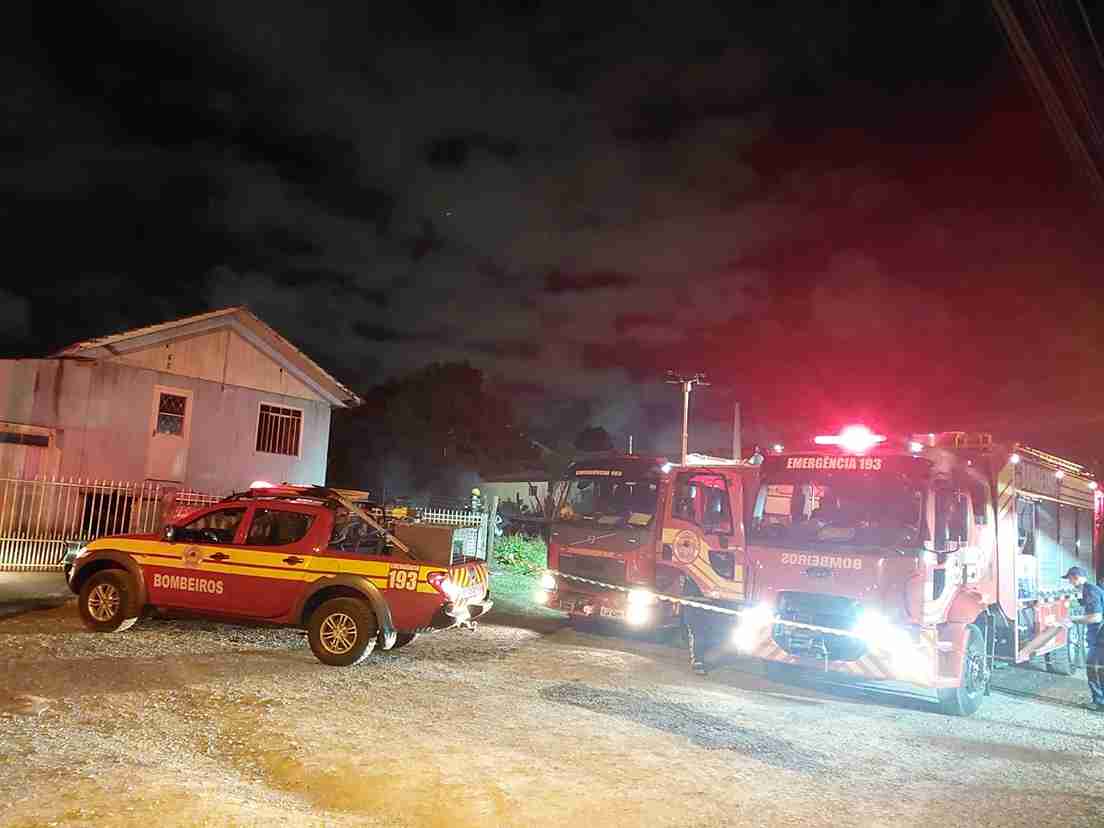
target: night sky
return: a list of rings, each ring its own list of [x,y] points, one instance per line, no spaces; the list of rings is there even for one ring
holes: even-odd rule
[[[644,448],[676,446],[679,394],[661,380],[666,369],[707,372],[714,385],[696,394],[692,448],[727,446],[731,401],[741,400],[750,440],[787,441],[860,417],[883,429],[985,428],[1061,451],[1104,457],[1101,274],[1104,215],[1027,84],[988,3],[680,3],[586,3],[346,4],[329,11],[283,2],[36,5],[18,50],[5,58],[4,233],[8,277],[0,295],[0,345],[6,355],[41,355],[74,340],[229,305],[245,304],[358,391],[436,360],[469,360],[541,435],[600,425]],[[1104,122],[1104,68],[1084,49],[1074,55]],[[1097,33],[1104,34],[1104,15],[1088,5]]]

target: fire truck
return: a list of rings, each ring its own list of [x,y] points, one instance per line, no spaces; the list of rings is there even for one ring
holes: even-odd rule
[[[970,716],[983,703],[994,663],[1020,664],[1041,656],[1049,670],[1069,675],[1083,658],[1082,628],[1062,626],[1076,597],[1062,576],[1070,565],[1093,570],[1094,530],[1100,519],[1102,502],[1096,481],[1081,464],[1020,444],[998,444],[987,434],[952,432],[893,439],[853,425],[836,435],[818,436],[808,452],[770,455],[761,464],[756,494],[748,497],[747,608],[731,638],[740,651],[766,660],[776,673],[803,666],[863,680],[898,681],[934,690],[945,714]]]
[[[548,566],[535,600],[567,613],[573,620],[607,620],[633,627],[662,627],[680,624],[681,604],[657,599],[657,594],[704,599],[726,607],[742,607],[745,597],[744,479],[753,467],[745,462],[690,453],[685,465],[674,464],[664,457],[608,454],[576,462],[560,482],[549,535]]]

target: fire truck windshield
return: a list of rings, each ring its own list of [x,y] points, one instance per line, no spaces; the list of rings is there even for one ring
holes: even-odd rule
[[[924,491],[922,482],[906,474],[809,471],[805,473],[788,472],[773,478],[765,474],[755,503],[751,528],[753,537],[766,541],[797,545],[828,543],[864,545],[918,547],[922,539]]]
[[[630,480],[622,478],[592,477],[577,477],[570,481],[558,512],[559,520],[584,520],[613,525],[625,524],[643,526],[651,522],[655,514],[658,495],[658,480]]]

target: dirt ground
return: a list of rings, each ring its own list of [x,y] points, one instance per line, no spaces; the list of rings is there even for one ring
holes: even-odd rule
[[[1104,718],[1069,706],[993,695],[973,719],[947,719],[921,697],[769,682],[756,664],[732,660],[705,678],[688,674],[682,651],[659,643],[577,633],[549,615],[498,613],[476,630],[424,637],[399,652],[375,654],[357,668],[320,666],[297,631],[241,628],[191,621],[146,621],[116,636],[84,633],[72,603],[0,619],[0,826],[382,825],[461,826],[603,825],[906,826],[1104,826]]]

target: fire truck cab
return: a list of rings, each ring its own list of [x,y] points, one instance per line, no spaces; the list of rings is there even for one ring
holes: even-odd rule
[[[742,606],[745,592],[744,479],[751,467],[730,459],[690,454],[686,465],[675,465],[664,457],[609,454],[575,463],[560,483],[551,529],[547,572],[535,600],[565,612],[575,619],[608,619],[636,627],[661,627],[680,623],[680,605],[656,599],[656,594],[701,597],[721,605]]]
[[[969,716],[982,705],[994,660],[1018,665],[1040,655],[1052,671],[1068,674],[1080,664],[1084,651],[1076,631],[1062,627],[1076,595],[1061,576],[1072,564],[1092,568],[1094,527],[1101,503],[1096,483],[1081,465],[1022,445],[994,443],[990,435],[953,432],[889,439],[858,425],[818,440],[809,452],[769,456],[762,465],[756,494],[749,495],[747,581],[752,606],[733,636],[739,650],[774,663],[807,667],[865,680],[900,681],[935,690],[944,713]]]

